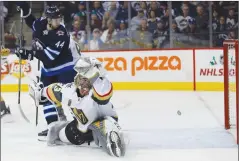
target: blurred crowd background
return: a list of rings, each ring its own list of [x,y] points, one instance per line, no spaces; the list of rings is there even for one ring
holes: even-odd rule
[[[81,1],[47,2],[33,2],[29,2],[32,7],[34,12],[39,16],[44,16],[44,10],[47,5],[56,5],[60,7],[64,19],[64,23],[70,33],[81,46],[81,50],[89,51],[96,50],[119,50],[142,49],[169,48],[195,48],[222,47],[224,39],[238,39],[238,1],[220,1],[215,2],[203,1],[180,1],[171,2],[157,1],[116,1],[112,2],[106,1],[85,2]],[[16,16],[17,12],[14,2],[4,2],[4,27],[5,35],[4,42],[11,47],[15,45],[10,43],[15,39],[17,44],[17,38],[18,28],[16,23],[20,16]],[[28,42],[27,35],[24,40]],[[15,16],[15,21],[11,21]]]

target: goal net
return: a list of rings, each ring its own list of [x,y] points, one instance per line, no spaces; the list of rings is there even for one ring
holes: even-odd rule
[[[225,129],[230,129],[233,134],[234,134],[236,138],[238,144],[238,138],[236,137],[238,134],[238,95],[238,76],[239,78],[238,71],[239,73],[238,66],[238,40],[225,40],[223,43],[223,49],[224,69],[224,104],[225,124]]]

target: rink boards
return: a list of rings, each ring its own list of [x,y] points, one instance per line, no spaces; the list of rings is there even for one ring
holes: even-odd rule
[[[96,57],[103,62],[104,66],[109,78],[113,83],[114,89],[119,90],[193,90],[216,91],[223,91],[223,50],[219,48],[215,49],[173,49],[151,50],[120,51],[105,51],[83,52],[83,54]],[[1,90],[5,92],[18,91],[19,65],[18,57],[12,55],[8,57],[8,62],[2,64],[1,71]],[[37,70],[37,60],[30,61],[22,61],[22,69],[23,73],[21,76],[22,86],[21,91],[27,91],[28,89],[29,78],[39,73]],[[230,69],[229,71],[231,84],[233,85],[235,81],[235,57],[233,51],[229,52]]]

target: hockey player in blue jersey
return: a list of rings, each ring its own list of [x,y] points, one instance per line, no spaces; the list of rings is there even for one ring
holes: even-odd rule
[[[76,73],[73,69],[74,65],[77,60],[79,56],[75,55],[74,54],[69,47],[70,43],[70,37],[67,32],[66,28],[61,23],[62,19],[60,11],[57,7],[53,6],[47,8],[45,12],[45,17],[37,19],[31,14],[31,10],[27,2],[17,2],[17,5],[22,9],[24,17],[26,23],[33,31],[33,37],[32,50],[28,50],[23,48],[16,49],[16,55],[21,55],[21,58],[24,59],[33,60],[35,58],[41,61],[43,65],[41,71],[41,75],[40,79],[44,86],[47,86],[53,83],[68,83],[73,82],[75,77]],[[48,125],[53,122],[58,120],[57,110],[53,104],[49,101],[46,101],[42,103],[43,105],[43,109],[44,115]],[[48,129],[38,134],[38,136],[47,136]]]

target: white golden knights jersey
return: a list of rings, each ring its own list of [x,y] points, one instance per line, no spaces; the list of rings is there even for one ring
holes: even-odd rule
[[[110,100],[113,93],[113,89],[112,84],[107,78],[103,78],[99,77],[94,83],[92,88],[87,96],[82,97],[79,92],[78,88],[72,83],[65,84],[55,83],[50,85],[43,90],[43,96],[52,102],[57,105],[57,108],[63,108],[65,114],[69,110],[72,116],[77,120],[78,124],[77,128],[82,132],[86,132],[88,130],[88,126],[94,122],[106,116],[110,116],[117,119],[117,115]]]

